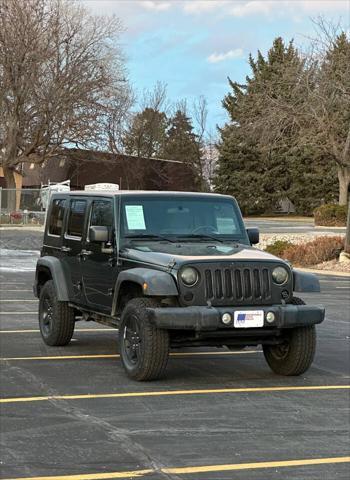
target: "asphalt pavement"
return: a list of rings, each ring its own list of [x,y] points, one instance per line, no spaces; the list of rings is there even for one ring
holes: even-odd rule
[[[223,349],[188,349],[172,351],[165,378],[156,382],[136,383],[125,376],[118,354],[118,332],[93,323],[78,322],[72,342],[66,347],[48,347],[41,341],[37,321],[37,301],[32,294],[33,273],[28,262],[27,269],[18,270],[13,263],[2,262],[0,273],[1,423],[1,479],[8,479],[52,477],[56,480],[89,480],[115,478],[218,480],[284,479],[293,480],[348,480],[350,463],[349,372],[350,312],[348,278],[321,276],[322,293],[302,296],[308,303],[325,304],[328,318],[318,328],[318,346],[315,360],[310,370],[300,377],[281,377],[270,371],[259,348],[233,352]]]
[[[43,242],[43,231],[40,229],[35,230],[31,229],[29,230],[25,228],[8,228],[0,227],[0,249],[13,250],[40,250]]]

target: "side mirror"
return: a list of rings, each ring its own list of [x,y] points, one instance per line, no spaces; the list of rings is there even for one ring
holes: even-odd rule
[[[109,240],[109,231],[108,227],[104,226],[91,226],[89,229],[89,238],[90,242],[101,243],[107,243]]]
[[[260,240],[259,235],[259,229],[254,227],[255,228],[248,228],[246,229],[250,243],[252,244],[250,245],[258,244]]]

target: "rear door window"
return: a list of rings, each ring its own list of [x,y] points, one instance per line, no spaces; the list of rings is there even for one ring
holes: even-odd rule
[[[77,200],[71,200],[69,216],[67,228],[67,235],[75,237],[81,238],[83,234],[85,216],[87,204],[86,200],[81,200],[75,199]]]
[[[49,235],[60,236],[62,232],[65,209],[65,199],[55,199],[52,203],[50,218],[49,223]]]

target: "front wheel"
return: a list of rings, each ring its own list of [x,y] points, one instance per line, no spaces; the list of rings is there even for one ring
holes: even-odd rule
[[[159,304],[155,300],[146,298],[136,298],[128,302],[122,314],[119,332],[119,340],[121,360],[124,368],[128,376],[133,379],[139,381],[154,380],[160,378],[164,373],[167,363],[169,352],[169,336],[167,331],[156,328],[149,322],[146,309],[159,307]]]
[[[311,365],[314,358],[316,347],[316,330],[314,325],[310,326],[294,328],[287,333],[282,344],[270,346],[268,345],[263,346],[263,350],[265,358],[272,371],[280,375],[295,376],[303,374]],[[294,297],[291,303],[298,305],[305,304],[301,299]]]

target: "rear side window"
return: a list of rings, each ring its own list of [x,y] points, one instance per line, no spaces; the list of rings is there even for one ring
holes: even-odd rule
[[[62,232],[64,215],[65,211],[65,199],[57,199],[53,200],[50,217],[49,224],[49,234],[53,235],[60,236]]]
[[[69,221],[68,219],[67,233],[68,235],[77,237],[81,237],[83,232],[85,214],[87,202],[84,200],[72,200],[70,204]]]

